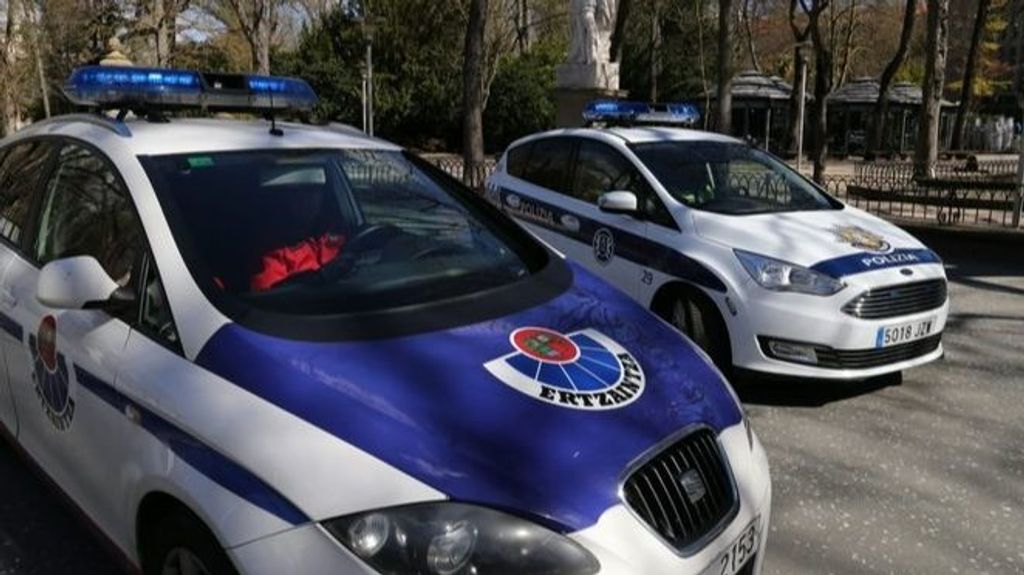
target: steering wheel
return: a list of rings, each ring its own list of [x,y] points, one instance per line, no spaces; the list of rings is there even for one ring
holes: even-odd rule
[[[405,233],[398,227],[391,224],[369,224],[361,227],[346,243],[344,247],[343,253],[350,253],[378,247],[392,238]]]
[[[370,224],[362,227],[344,244],[341,254],[321,267],[317,272],[320,277],[328,281],[333,281],[345,275],[351,270],[358,258],[360,252],[380,247],[392,239],[406,233],[397,226],[390,224]]]
[[[465,247],[450,243],[444,243],[444,244],[429,246],[413,254],[409,259],[411,261],[419,260],[441,255],[456,255],[468,251]]]

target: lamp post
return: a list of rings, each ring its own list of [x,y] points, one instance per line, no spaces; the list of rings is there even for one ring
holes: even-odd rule
[[[798,125],[797,132],[797,171],[802,172],[803,156],[804,124],[805,122],[805,105],[807,97],[806,91],[807,79],[807,68],[808,64],[803,50],[809,45],[806,41],[796,45],[799,60],[801,60],[801,75],[799,79],[800,85],[800,98],[798,102],[798,106],[797,121]]]
[[[363,100],[364,132],[371,136],[374,136],[374,93],[373,70],[373,43],[375,27],[365,14],[361,20],[361,27],[364,37],[366,46],[364,67],[365,65]]]

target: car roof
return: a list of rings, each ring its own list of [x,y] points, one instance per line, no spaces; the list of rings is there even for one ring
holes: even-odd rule
[[[624,141],[628,143],[642,143],[660,141],[693,141],[742,143],[742,141],[732,137],[717,133],[700,130],[668,127],[651,126],[633,127],[599,127],[571,128],[552,130],[531,135],[520,139],[512,143],[509,148],[534,140],[554,136],[569,136],[584,137],[609,141]]]
[[[58,117],[32,125],[17,133],[17,138],[47,134],[52,135],[81,136],[95,132],[97,126],[107,127],[105,131],[137,155],[164,155],[195,152],[237,151],[254,149],[325,148],[350,148],[400,150],[399,146],[369,136],[349,126],[336,124],[322,126],[278,121],[277,126],[284,135],[278,136],[270,134],[270,122],[255,120],[174,118],[166,122],[154,122],[141,119],[130,119],[120,122],[111,118],[76,114]]]

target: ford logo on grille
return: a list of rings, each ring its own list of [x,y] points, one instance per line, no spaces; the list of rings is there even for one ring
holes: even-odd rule
[[[706,487],[702,479],[696,470],[688,470],[679,477],[678,480],[691,503],[696,503],[706,495]]]
[[[899,271],[902,275],[907,276],[913,275],[913,270],[909,268],[903,268]]]

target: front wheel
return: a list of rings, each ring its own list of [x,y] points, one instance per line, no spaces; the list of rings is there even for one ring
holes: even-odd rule
[[[703,303],[687,297],[683,296],[674,299],[669,307],[666,320],[677,329],[686,335],[697,345],[707,353],[718,368],[727,375],[732,368],[730,343],[725,325],[716,310],[709,308],[709,304]]]
[[[237,575],[237,572],[212,533],[197,517],[183,510],[176,510],[161,519],[152,529],[143,563],[143,571],[145,575]]]

